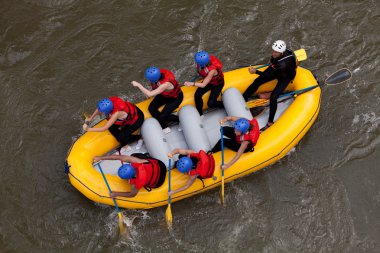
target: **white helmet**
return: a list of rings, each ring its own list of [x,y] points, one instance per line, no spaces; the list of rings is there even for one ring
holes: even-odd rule
[[[274,42],[272,46],[272,49],[277,52],[282,53],[284,53],[286,49],[286,45],[284,41],[280,40],[278,40]]]

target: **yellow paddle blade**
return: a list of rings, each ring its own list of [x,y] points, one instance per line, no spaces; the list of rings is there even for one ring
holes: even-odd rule
[[[119,220],[119,224],[120,234],[123,235],[127,233],[127,228],[123,220],[123,217],[121,212],[118,213]]]
[[[222,176],[221,191],[221,203],[224,207],[224,202],[225,204],[224,199],[224,176]]]
[[[267,99],[253,99],[255,100],[251,100],[246,103],[247,108],[250,108],[262,106],[268,105],[267,104],[269,100]]]
[[[303,61],[307,59],[307,55],[305,49],[301,49],[294,51],[294,52],[296,56],[298,61]]]
[[[165,212],[166,216],[167,225],[170,231],[171,228],[172,230],[172,215],[171,208],[171,204],[168,204],[168,206],[166,210],[166,214]]]

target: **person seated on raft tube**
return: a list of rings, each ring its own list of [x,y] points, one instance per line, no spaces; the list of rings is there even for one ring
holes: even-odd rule
[[[133,135],[133,133],[140,128],[143,123],[144,119],[144,115],[142,111],[135,105],[120,98],[115,96],[116,97],[105,98],[99,101],[97,105],[97,108],[91,116],[90,118],[86,118],[85,124],[83,126],[84,131],[93,132],[101,132],[109,130],[114,137],[115,137],[122,147],[126,146],[128,142],[132,142],[141,138],[139,135]],[[92,128],[88,127],[88,126],[95,116],[101,113],[106,113],[108,122],[102,127],[96,128]],[[138,145],[142,145],[142,139],[141,139]]]
[[[266,129],[272,125],[274,121],[274,117],[277,109],[277,100],[284,91],[290,82],[295,78],[297,65],[297,60],[294,52],[286,48],[285,42],[281,40],[278,40],[273,43],[272,48],[272,55],[270,60],[270,64],[264,72],[257,70],[253,67],[251,67],[248,69],[251,74],[256,74],[260,76],[251,84],[243,94],[244,99],[247,101],[251,95],[255,93],[261,85],[272,80],[276,79],[278,80],[277,84],[274,89],[270,95],[270,106],[269,117],[267,125],[262,129],[262,131]]]
[[[254,147],[258,140],[260,133],[259,126],[257,120],[253,118],[250,122],[248,119],[231,116],[228,116],[223,119],[220,122],[221,125],[228,121],[234,121],[234,127],[223,126],[223,134],[228,138],[223,138],[223,142],[224,146],[236,152],[237,152],[231,161],[226,164],[222,166],[222,169],[227,169],[235,163],[240,157],[243,153],[250,152],[254,152]],[[221,151],[221,140],[219,140],[212,150],[213,153]]]
[[[203,179],[212,178],[215,168],[215,161],[213,156],[210,151],[207,153],[201,149],[198,153],[193,150],[176,148],[167,154],[169,158],[176,154],[180,154],[180,159],[176,162],[176,166],[179,171],[183,173],[189,173],[190,177],[185,186],[173,191],[169,192],[169,196],[185,190],[189,188],[193,184],[197,178]]]
[[[195,54],[194,58],[197,65],[197,71],[199,75],[204,80],[200,83],[196,82],[185,82],[184,85],[187,86],[197,86],[198,88],[195,93],[194,97],[196,108],[201,116],[202,115],[203,103],[202,96],[207,92],[211,90],[210,96],[207,104],[209,108],[217,108],[215,107],[223,108],[223,103],[217,100],[224,86],[224,75],[222,69],[223,66],[219,59],[205,51],[200,51]]]
[[[128,179],[131,187],[131,192],[111,192],[110,195],[112,198],[120,196],[125,197],[132,197],[136,196],[139,190],[143,187],[148,191],[151,191],[151,189],[160,187],[165,182],[166,174],[166,168],[165,164],[161,161],[157,159],[152,158],[143,154],[137,153],[131,155],[133,156],[120,155],[98,156],[94,158],[94,161],[97,162],[101,160],[119,160],[126,163],[121,166],[118,171],[118,176],[123,179]]]
[[[174,74],[170,71],[165,69],[159,69],[153,66],[146,69],[145,73],[145,77],[149,80],[153,91],[150,91],[141,84],[135,81],[131,81],[132,85],[140,89],[146,96],[150,97],[154,97],[148,108],[149,111],[152,116],[159,121],[164,133],[166,134],[170,132],[170,128],[167,126],[167,122],[178,122],[178,116],[170,114],[182,103],[184,96],[179,84],[175,78]],[[157,109],[163,105],[165,105],[161,112]]]

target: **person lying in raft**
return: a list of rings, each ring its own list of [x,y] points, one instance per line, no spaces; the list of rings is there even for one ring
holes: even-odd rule
[[[212,178],[215,168],[215,162],[212,154],[201,150],[197,154],[194,150],[182,149],[177,148],[168,153],[168,157],[171,158],[176,154],[180,154],[180,159],[176,162],[176,166],[179,171],[183,173],[187,173],[190,175],[189,179],[186,184],[182,187],[176,190],[169,192],[169,196],[185,190],[189,188],[193,184],[197,178],[203,179]]]
[[[222,166],[222,169],[227,169],[235,163],[240,157],[243,153],[250,152],[254,152],[254,147],[258,140],[260,133],[259,126],[257,120],[253,118],[250,122],[248,119],[231,116],[227,116],[219,122],[222,126],[226,121],[234,121],[234,127],[230,127],[226,126],[223,127],[223,135],[229,138],[223,138],[223,142],[224,146],[236,152],[237,152],[233,159],[227,163]],[[221,140],[219,140],[212,150],[213,153],[221,151]]]
[[[153,66],[146,69],[145,73],[145,77],[149,80],[153,91],[150,91],[141,84],[135,81],[131,81],[132,85],[140,89],[146,96],[150,97],[154,97],[148,108],[151,115],[158,120],[165,134],[169,133],[171,131],[167,124],[169,122],[178,122],[178,116],[170,114],[182,103],[184,96],[179,84],[175,78],[174,74],[170,71],[165,69],[159,69]],[[159,109],[163,105],[165,105],[160,113]]]
[[[160,187],[165,182],[166,174],[166,168],[165,164],[161,161],[139,153],[135,153],[137,154],[132,154],[132,156],[120,155],[98,156],[94,158],[94,161],[97,162],[101,160],[119,160],[126,163],[121,166],[118,171],[118,176],[123,179],[129,180],[131,188],[130,192],[111,192],[110,195],[112,198],[120,196],[123,197],[128,197],[130,198],[136,196],[139,190],[144,187],[148,192],[152,189]]]
[[[202,96],[207,92],[211,90],[209,98],[207,104],[209,108],[217,108],[215,107],[223,108],[223,103],[217,100],[224,86],[224,75],[222,69],[222,65],[221,61],[214,56],[204,51],[200,51],[195,54],[194,58],[197,65],[197,71],[199,75],[204,80],[201,82],[185,82],[184,85],[187,86],[196,86],[198,87],[195,93],[194,97],[196,108],[201,116],[203,113],[203,101]]]
[[[131,103],[127,102],[120,98],[115,96],[116,97],[105,98],[99,101],[97,105],[97,108],[92,115],[88,119],[87,117],[85,123],[83,126],[83,131],[94,132],[101,132],[109,130],[114,137],[115,137],[122,147],[126,146],[129,143],[138,140],[137,150],[142,144],[142,140],[140,135],[133,135],[134,132],[140,128],[143,123],[144,119],[144,114],[138,107]],[[91,128],[88,126],[97,114],[102,113],[107,115],[108,122],[102,127],[96,128]]]

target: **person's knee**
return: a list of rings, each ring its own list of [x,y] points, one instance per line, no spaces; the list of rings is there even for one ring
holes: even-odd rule
[[[153,115],[157,115],[159,113],[158,108],[157,108],[154,106],[149,105],[148,108],[149,113],[153,116]]]
[[[196,102],[202,101],[202,95],[198,94],[199,95],[195,94],[194,99]]]
[[[208,108],[216,108],[217,106],[217,100],[209,100],[207,104],[208,106]]]

